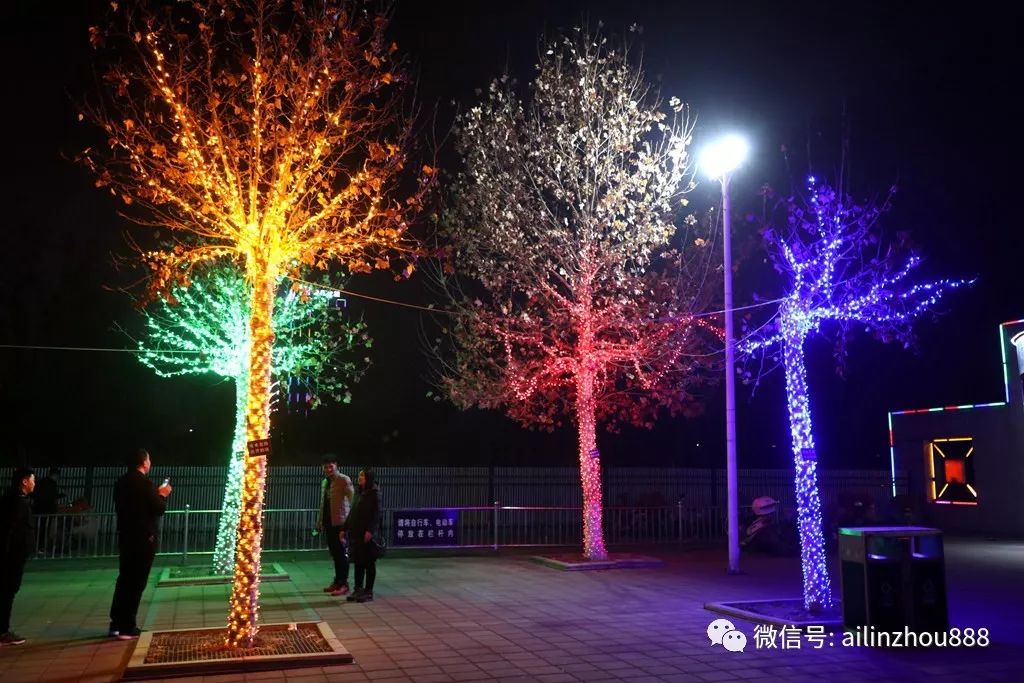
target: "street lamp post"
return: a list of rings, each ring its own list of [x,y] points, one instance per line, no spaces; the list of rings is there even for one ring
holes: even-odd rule
[[[730,135],[707,147],[702,154],[700,163],[706,175],[721,182],[722,195],[724,283],[725,351],[726,407],[726,436],[727,454],[726,461],[727,483],[729,574],[739,573],[739,554],[738,486],[736,454],[735,399],[735,340],[734,333],[732,277],[730,184],[731,174],[746,158],[748,146],[740,136]]]

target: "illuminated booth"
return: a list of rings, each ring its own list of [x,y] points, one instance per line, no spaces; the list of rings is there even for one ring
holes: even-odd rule
[[[1004,383],[1003,401],[896,411],[888,413],[894,496],[896,471],[907,473],[908,504],[929,524],[951,533],[982,533],[987,535],[1024,537],[1024,516],[1020,508],[1024,495],[1024,362],[1024,323],[1024,319],[1003,323],[999,327]]]

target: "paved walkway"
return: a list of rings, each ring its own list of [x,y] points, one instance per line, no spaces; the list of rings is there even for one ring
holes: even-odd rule
[[[386,558],[380,562],[376,602],[361,605],[333,599],[320,591],[328,578],[327,553],[274,556],[291,574],[293,581],[263,585],[263,621],[326,620],[356,659],[355,665],[174,680],[220,682],[249,680],[298,682],[355,681],[582,681],[775,682],[967,683],[1024,681],[1024,543],[947,542],[948,586],[953,627],[988,627],[993,643],[987,648],[872,649],[836,646],[815,650],[806,641],[799,650],[756,648],[751,623],[736,622],[749,640],[746,651],[733,653],[709,644],[705,629],[714,616],[701,608],[706,601],[797,596],[800,572],[796,560],[745,556],[745,576],[725,576],[723,550],[706,550],[660,554],[668,563],[662,568],[568,573],[542,567],[521,556],[438,558]],[[116,570],[112,561],[57,561],[33,561],[14,607],[14,628],[30,641],[22,646],[0,648],[0,681],[68,683],[118,680],[134,645],[103,638]],[[229,589],[225,586],[155,589],[156,569],[139,615],[146,630],[223,625]]]

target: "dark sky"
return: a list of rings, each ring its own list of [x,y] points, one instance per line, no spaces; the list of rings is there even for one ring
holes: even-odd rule
[[[810,368],[819,455],[826,467],[883,467],[887,465],[885,410],[999,400],[1002,395],[997,323],[1024,316],[1021,257],[1018,123],[1020,16],[981,2],[938,13],[933,3],[868,3],[468,2],[406,0],[398,3],[392,33],[419,72],[419,97],[428,109],[437,103],[441,127],[453,114],[452,101],[471,106],[475,92],[507,68],[521,81],[530,78],[540,33],[577,24],[585,15],[616,33],[637,22],[647,75],[663,92],[686,100],[698,115],[697,143],[721,129],[740,128],[754,141],[754,157],[734,184],[735,203],[743,211],[755,209],[760,185],[787,183],[779,146],[795,150],[798,170],[806,169],[808,147],[816,173],[834,170],[844,101],[850,122],[852,183],[862,193],[880,192],[897,180],[901,189],[887,229],[909,230],[925,254],[927,274],[981,277],[974,289],[950,299],[943,319],[919,325],[920,352],[915,355],[859,338],[853,343],[846,381],[837,378],[827,342],[810,343]],[[76,121],[72,100],[93,88],[86,28],[103,14],[102,2],[51,3],[17,0],[3,7],[5,168],[0,277],[0,343],[95,347],[126,347],[113,323],[138,324],[126,298],[104,288],[118,282],[109,254],[126,251],[115,204],[69,159],[92,133]],[[233,389],[214,378],[159,380],[128,354],[0,349],[0,455],[5,462],[113,464],[129,449],[146,444],[162,462],[221,464],[230,437]],[[456,409],[427,399],[426,364],[417,342],[418,312],[353,300],[349,311],[366,319],[375,338],[374,365],[348,406],[323,409],[309,418],[289,417],[279,425],[277,462],[315,462],[324,451],[337,452],[345,462],[387,464],[574,464],[574,434],[528,434],[500,415]],[[721,391],[711,389],[705,417],[690,421],[663,419],[655,430],[598,437],[608,464],[723,465]],[[790,461],[781,377],[774,377],[753,397],[740,393],[740,466],[783,467]],[[395,284],[385,275],[354,278],[350,289],[409,302],[427,303],[427,290],[417,281]],[[773,290],[750,269],[739,273],[740,292]],[[690,197],[697,210],[710,206],[718,190],[706,182]],[[738,241],[752,233],[750,225],[738,228]]]

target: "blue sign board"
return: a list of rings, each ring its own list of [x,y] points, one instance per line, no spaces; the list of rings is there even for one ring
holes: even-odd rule
[[[454,546],[458,545],[458,511],[446,509],[417,509],[415,510],[393,510],[391,543],[393,547],[411,547]]]

